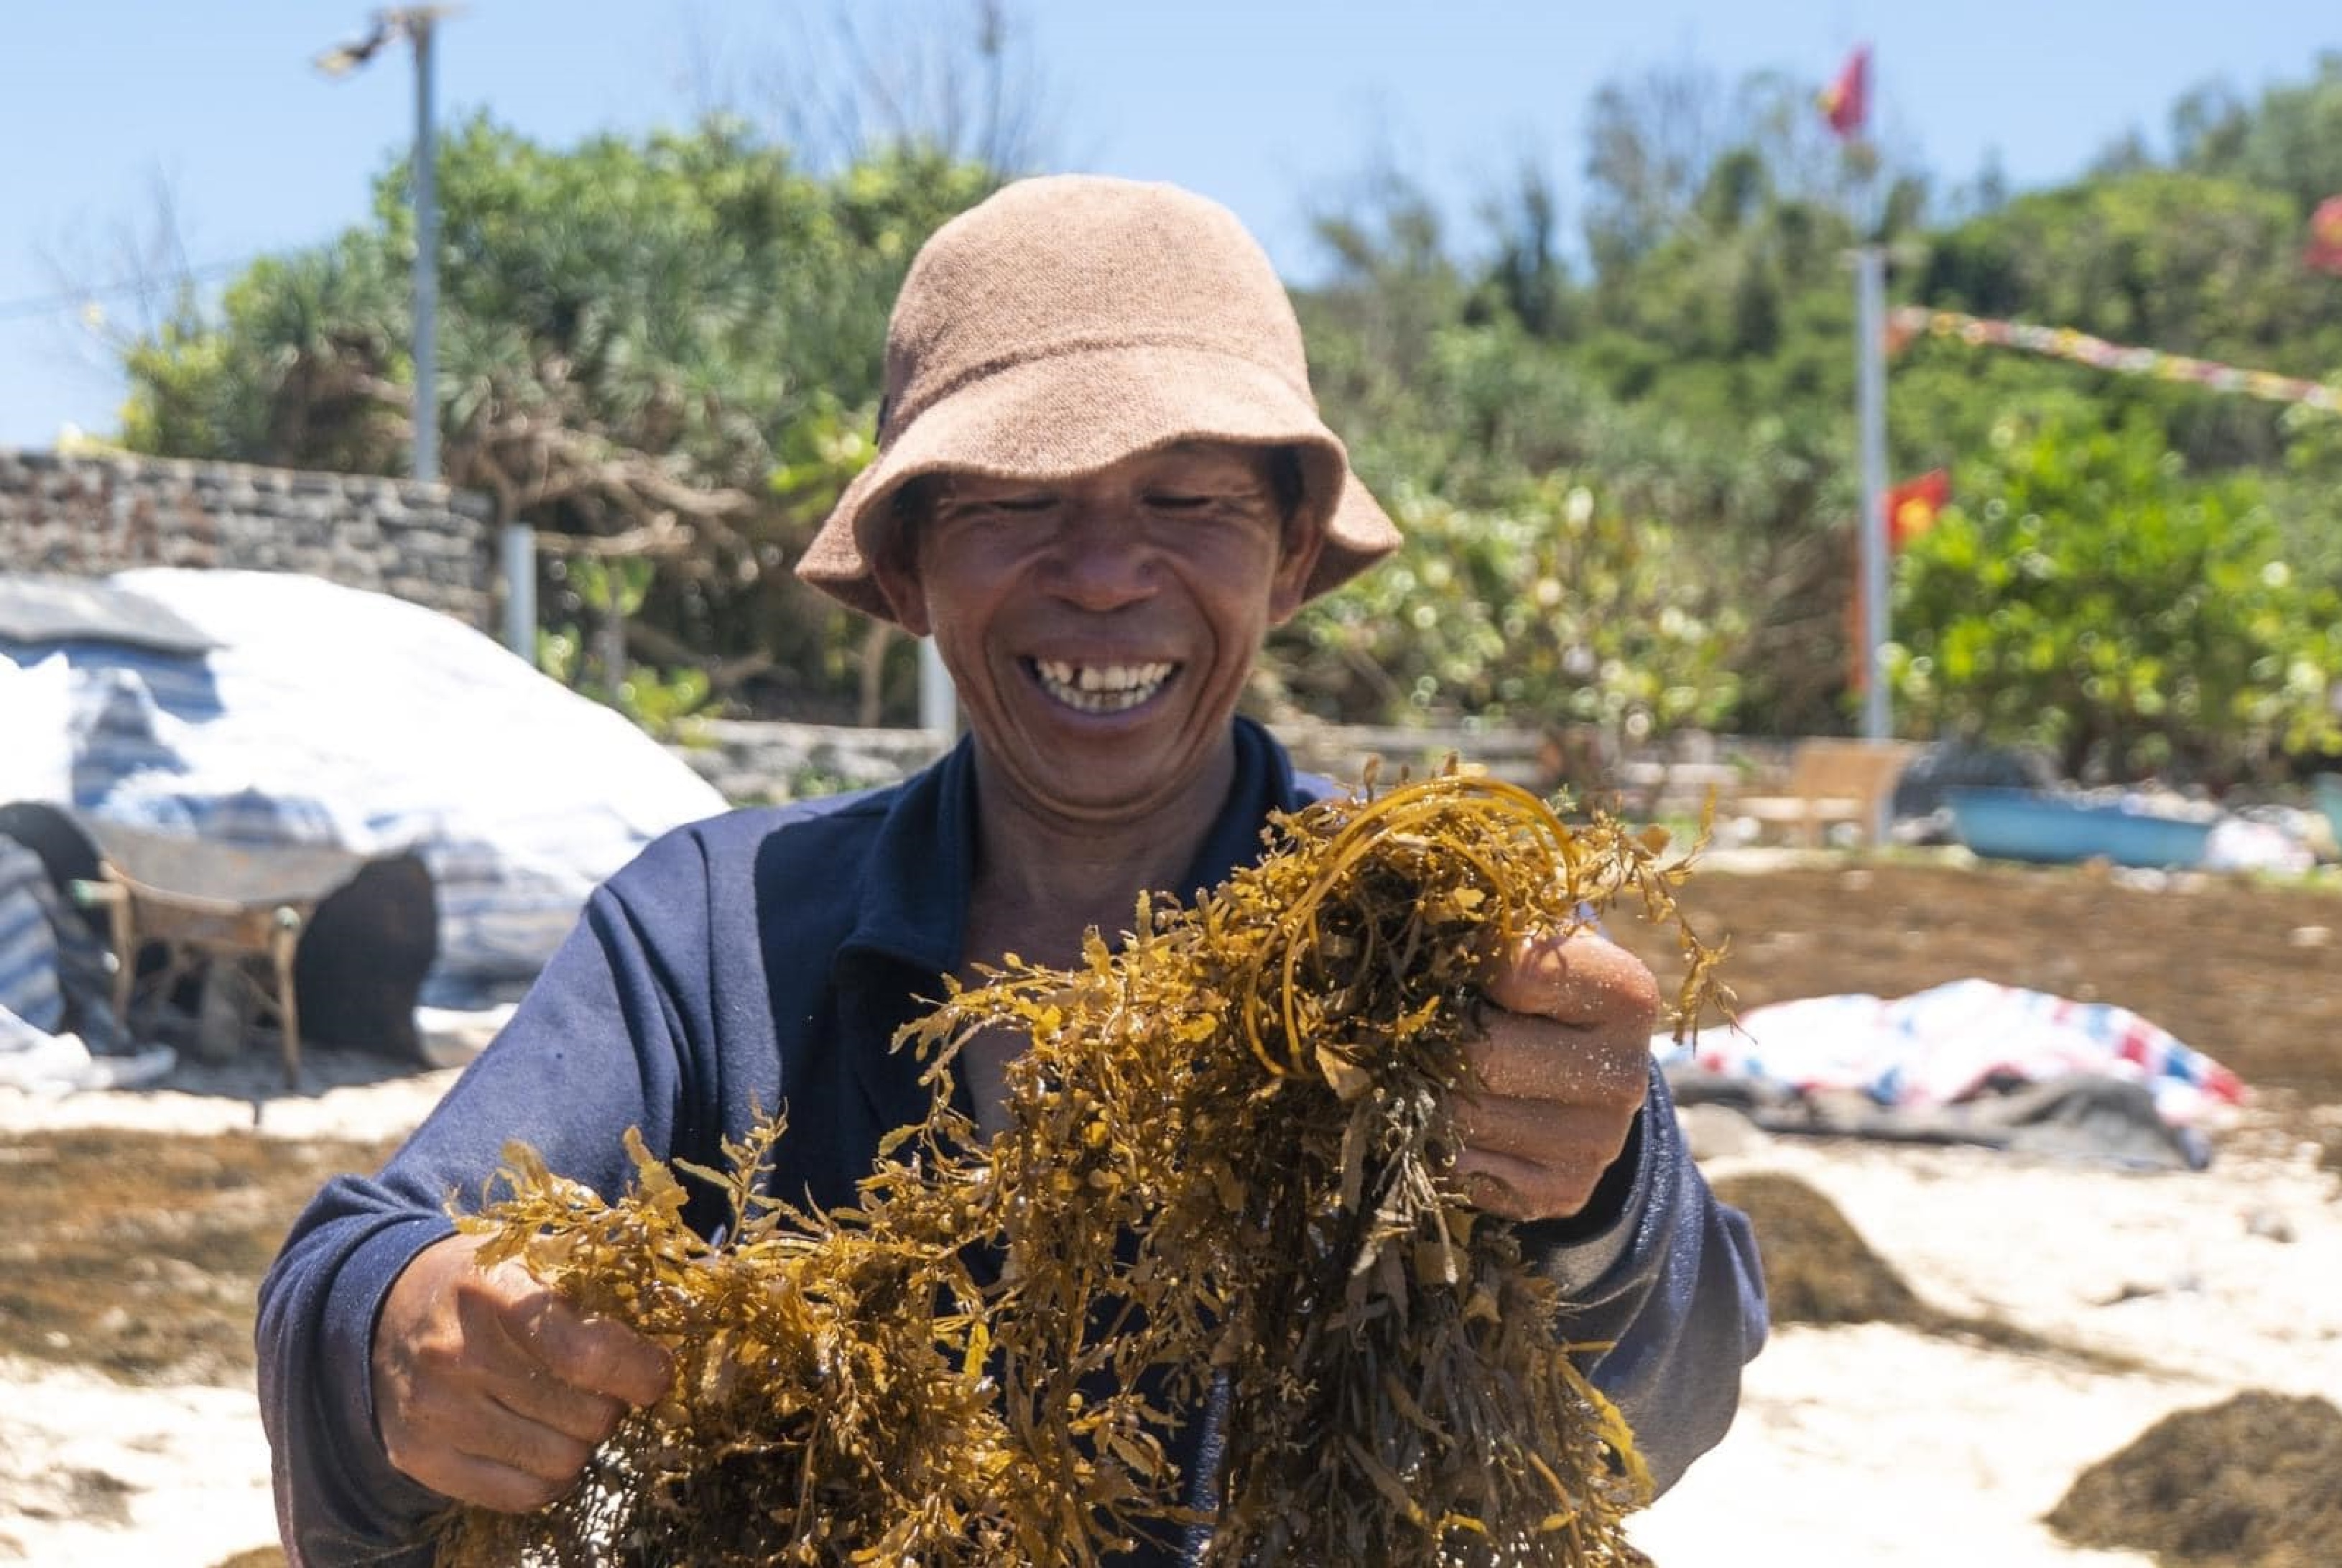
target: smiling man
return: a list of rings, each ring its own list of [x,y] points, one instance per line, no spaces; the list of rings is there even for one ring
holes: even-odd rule
[[[970,734],[946,759],[896,788],[734,814],[669,834],[603,887],[507,1028],[377,1177],[337,1179],[301,1217],[262,1291],[261,1379],[285,1543],[296,1563],[426,1561],[428,1521],[452,1501],[520,1511],[561,1495],[626,1410],[665,1394],[665,1356],[614,1323],[580,1319],[512,1263],[483,1271],[441,1210],[447,1192],[475,1196],[510,1137],[534,1144],[553,1169],[615,1194],[631,1175],[621,1135],[637,1126],[655,1153],[712,1165],[764,1107],[786,1109],[774,1190],[817,1206],[847,1203],[886,1135],[926,1113],[916,1062],[887,1047],[946,975],[1005,955],[1066,964],[1087,930],[1123,931],[1142,892],[1192,895],[1257,853],[1267,817],[1326,793],[1236,707],[1266,632],[1396,546],[1396,534],[1314,407],[1298,326],[1266,257],[1225,209],[1172,187],[1059,176],[1015,184],[941,229],[916,258],[890,323],[878,459],[852,484],[797,569],[839,599],[935,639],[965,705]],[[1496,980],[1462,1166],[1484,1206],[1520,1221],[1524,1244],[1571,1300],[1570,1338],[1607,1344],[1591,1375],[1622,1406],[1662,1487],[1723,1434],[1766,1319],[1746,1223],[1714,1201],[1688,1159],[1646,1047],[1660,1003],[1648,969],[1595,934],[1526,942]],[[964,1053],[957,1095],[981,1125],[996,1127],[1012,1039],[985,1039]],[[1208,1418],[1173,1433],[1172,1452],[1202,1482],[1216,1447]],[[715,1193],[696,1190],[690,1218],[706,1230],[723,1219]],[[1194,1542],[1150,1545],[1133,1563],[1186,1562]]]

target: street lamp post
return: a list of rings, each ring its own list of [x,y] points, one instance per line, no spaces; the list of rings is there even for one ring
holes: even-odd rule
[[[435,11],[426,8],[403,14],[415,18],[405,24],[415,55],[415,122],[412,182],[416,230],[416,247],[413,272],[415,387],[412,471],[417,480],[435,483],[439,477],[436,388],[437,239],[433,50]]]
[[[417,5],[377,10],[367,35],[325,52],[315,62],[325,74],[340,76],[365,64],[386,45],[404,37],[412,46],[415,61],[415,123],[411,175],[415,242],[413,278],[413,363],[411,474],[417,481],[435,484],[441,479],[438,436],[437,383],[438,215],[435,194],[435,128],[434,43],[436,24],[458,13],[453,5]],[[535,627],[535,559],[533,530],[524,523],[506,521],[501,533],[500,559],[505,585],[504,642],[515,653],[534,663]]]
[[[435,482],[440,477],[437,447],[436,375],[437,229],[432,43],[435,23],[454,14],[454,6],[407,6],[377,11],[368,35],[317,55],[315,65],[328,75],[341,76],[368,63],[384,46],[403,36],[413,45],[415,65],[414,146],[411,175],[416,242],[413,275],[413,354],[415,367],[411,474],[419,481]]]
[[[1887,742],[1893,735],[1885,654],[1889,634],[1888,609],[1890,539],[1887,506],[1886,296],[1887,248],[1882,239],[1872,237],[1857,250],[1858,456],[1862,499],[1860,519],[1860,601],[1864,608],[1861,657],[1864,678],[1864,736],[1874,742]]]

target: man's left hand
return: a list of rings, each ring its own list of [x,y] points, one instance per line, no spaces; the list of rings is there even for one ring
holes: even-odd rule
[[[1637,957],[1589,929],[1567,934],[1534,936],[1517,943],[1488,985],[1485,1037],[1469,1048],[1484,1086],[1465,1098],[1458,1112],[1464,1144],[1455,1169],[1474,1200],[1491,1212],[1521,1220],[1566,1218],[1583,1211],[1605,1173],[1623,1150],[1646,1092],[1650,1040],[1662,1009],[1656,976]]]

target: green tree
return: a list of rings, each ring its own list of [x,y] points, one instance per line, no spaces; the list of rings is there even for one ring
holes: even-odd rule
[[[2114,431],[2057,418],[2039,423],[2011,417],[1954,477],[1960,503],[1905,552],[1895,584],[1894,623],[1901,636],[1889,662],[1897,700],[1914,721],[1988,741],[2049,748],[2067,775],[2126,781],[2161,773],[2219,786],[2279,773],[2284,759],[2342,743],[2328,696],[2342,679],[2342,602],[2330,584],[2307,581],[2283,556],[2277,523],[2252,475],[2193,478],[2151,422],[2138,418]]]
[[[1726,317],[1707,338],[1681,319],[1705,283],[1662,261],[1652,262],[1650,296],[1626,324],[1548,335],[1515,303],[1525,271],[1552,287],[1552,263],[1524,269],[1547,204],[1525,204],[1482,271],[1455,254],[1422,192],[1386,179],[1357,211],[1321,225],[1337,261],[1331,278],[1298,298],[1322,404],[1352,439],[1353,460],[1378,491],[1413,486],[1456,509],[1448,534],[1494,524],[1548,478],[1587,486],[1611,511],[1676,535],[1664,554],[1682,603],[1711,604],[1719,584],[1732,584],[1739,615],[1697,617],[1710,631],[1730,625],[1736,672],[1711,719],[1805,731],[1842,727],[1843,620],[1814,606],[1843,604],[1852,575],[1844,527],[1852,505],[1839,453],[1850,447],[1851,307],[1828,230],[1806,208],[1776,210],[1754,170],[1736,162],[1717,181],[1748,187],[1718,202],[1756,207],[1737,257],[1789,249],[1795,287],[1776,285],[1780,270],[1720,267],[1717,276],[1763,276],[1779,324],[1770,356],[1758,354]],[[1330,680],[1323,664],[1291,682],[1318,706],[1370,718],[1377,689],[1403,717],[1414,686]],[[1487,612],[1469,595],[1485,584],[1470,573],[1414,578],[1414,603],[1439,603],[1443,623],[1464,626]],[[1445,711],[1481,687],[1466,680],[1441,691]],[[1584,287],[1561,313],[1573,320],[1594,308]],[[1685,684],[1664,668],[1653,672],[1663,689]],[[1516,717],[1561,719],[1515,706]]]
[[[991,188],[986,170],[909,147],[877,153],[820,179],[730,122],[635,141],[610,135],[552,150],[478,118],[445,138],[440,159],[442,318],[438,399],[446,479],[495,498],[500,517],[534,524],[546,543],[551,623],[590,619],[596,571],[558,564],[630,554],[658,563],[656,579],[626,594],[636,655],[701,667],[733,696],[844,717],[872,704],[903,715],[910,707],[907,651],[868,643],[852,619],[784,571],[841,483],[866,458],[886,316],[904,270],[927,233]],[[403,472],[409,439],[409,268],[414,235],[402,165],[378,182],[375,222],[312,250],[261,261],[232,283],[215,316],[187,314],[129,350],[125,440],[136,450],[356,472]],[[863,668],[876,660],[898,671],[891,684]]]
[[[1483,719],[1550,728],[1591,724],[1615,742],[1647,740],[1686,724],[1712,724],[1731,710],[1736,692],[1730,662],[1740,629],[1706,579],[1677,558],[1675,530],[1627,514],[1564,472],[1518,482],[1506,504],[1471,510],[1405,484],[1390,493],[1405,543],[1396,558],[1340,594],[1309,606],[1277,641],[1273,666],[1294,695],[1341,711]]]
[[[2237,180],[2287,195],[2297,214],[2305,217],[2318,202],[2342,192],[2342,51],[2322,55],[2309,81],[2273,85],[2251,106],[2218,85],[2198,87],[2177,101],[2170,116],[2175,159],[2179,168]]]

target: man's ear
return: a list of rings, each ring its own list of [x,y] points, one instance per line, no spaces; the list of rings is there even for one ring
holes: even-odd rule
[[[1324,523],[1309,509],[1297,509],[1295,516],[1286,524],[1279,560],[1272,574],[1269,611],[1271,625],[1282,625],[1293,616],[1306,600],[1307,585],[1324,548],[1325,534]]]
[[[915,636],[926,636],[933,631],[917,563],[912,526],[899,520],[888,527],[872,553],[871,563],[874,580],[895,619]]]

